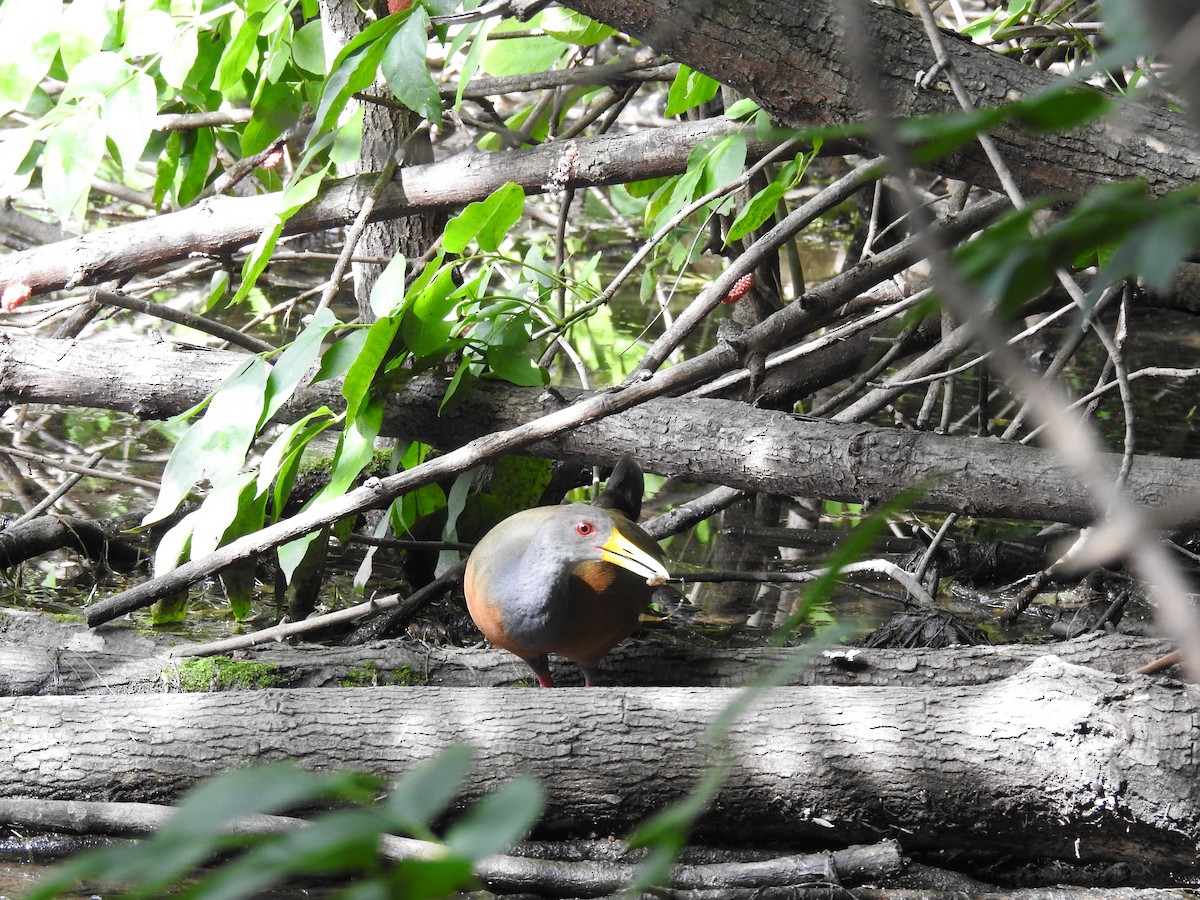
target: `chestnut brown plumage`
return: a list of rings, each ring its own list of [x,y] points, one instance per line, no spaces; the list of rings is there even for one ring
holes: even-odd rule
[[[527,661],[543,687],[555,686],[548,665],[549,652],[565,657],[580,665],[587,685],[593,686],[599,660],[637,627],[639,616],[647,608],[654,587],[667,578],[659,545],[626,514],[636,517],[641,507],[642,472],[629,456],[624,457],[596,503],[527,509],[502,521],[481,540],[469,557],[464,582],[469,611],[481,631],[494,644]]]

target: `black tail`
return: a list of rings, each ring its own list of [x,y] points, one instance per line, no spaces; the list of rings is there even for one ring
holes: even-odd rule
[[[625,454],[618,462],[605,487],[595,501],[594,505],[619,512],[634,523],[640,518],[644,489],[644,480],[641,468],[630,454]]]

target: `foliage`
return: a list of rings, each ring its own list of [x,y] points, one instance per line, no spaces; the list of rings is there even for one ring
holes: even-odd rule
[[[353,773],[316,774],[285,765],[264,765],[233,771],[201,783],[185,795],[168,821],[144,842],[111,846],[75,857],[63,864],[26,896],[33,900],[56,897],[83,885],[113,887],[129,897],[161,896],[169,887],[189,884],[180,895],[198,900],[257,896],[292,879],[332,878],[346,880],[343,897],[440,898],[475,886],[474,863],[522,838],[539,814],[543,803],[541,788],[529,777],[518,777],[474,805],[438,837],[433,829],[462,788],[474,755],[467,747],[454,747],[412,769],[378,800],[383,786],[377,778]],[[307,823],[273,833],[242,833],[238,823],[253,815],[278,815],[293,809],[314,807],[327,810],[308,817]],[[390,858],[382,852],[382,836],[402,835],[429,842],[427,853]]]
[[[327,60],[315,0],[138,0],[6,0],[0,8],[0,196],[36,191],[54,217],[70,227],[103,227],[97,181],[117,182],[140,195],[125,209],[138,214],[181,209],[205,199],[238,160],[254,159],[253,188],[273,198],[272,226],[207,289],[215,313],[254,303],[290,219],[324,189],[336,166],[359,155],[363,115],[348,110],[355,95],[386,85],[392,99],[432,126],[461,127],[467,85],[476,76],[508,77],[602,64],[628,43],[608,27],[561,9],[542,10],[532,21],[446,21],[455,2],[427,0],[372,22]],[[455,407],[481,378],[543,387],[552,348],[616,382],[631,368],[619,350],[633,339],[619,330],[604,282],[603,253],[583,234],[568,234],[559,245],[526,230],[534,201],[510,182],[451,217],[427,258],[392,258],[372,289],[372,322],[351,322],[322,307],[298,328],[279,326],[279,350],[250,359],[208,399],[169,425],[180,432],[148,524],[175,520],[156,550],[159,573],[285,517],[304,456],[326,432],[337,432],[327,484],[305,507],[321,507],[353,488],[375,464],[386,395],[423,372],[444,376],[443,410]],[[463,752],[452,751],[406,777],[381,805],[370,802],[378,783],[358,776],[315,776],[284,769],[246,770],[202,786],[183,803],[176,819],[140,848],[111,849],[75,860],[37,896],[50,896],[82,879],[114,880],[150,896],[220,852],[238,852],[226,867],[199,877],[191,896],[242,896],[297,874],[361,878],[352,895],[437,896],[471,887],[471,863],[521,835],[541,809],[538,788],[522,780],[480,805],[446,833],[440,854],[390,865],[376,854],[380,833],[401,833],[427,839],[467,772]],[[762,186],[747,192],[748,138],[774,127],[752,102],[740,99],[726,110],[745,130],[697,145],[681,173],[574,198],[616,233],[634,221],[649,245],[637,285],[643,322],[657,316],[662,285],[709,277],[705,251],[732,255],[738,243],[781,218],[822,178],[821,149],[839,138],[866,134],[861,122],[797,133],[806,150],[761,168]],[[1152,198],[1137,184],[1115,184],[1072,200],[1035,198],[957,250],[958,265],[977,288],[979,303],[1022,316],[1064,263],[1097,267],[1088,300],[1122,278],[1139,278],[1158,288],[1200,242],[1196,188]],[[1123,98],[1088,86],[1085,68],[1052,90],[998,107],[902,123],[900,133],[916,163],[927,166],[1001,126],[1057,133],[1120,114]],[[506,460],[481,487],[469,472],[450,485],[429,485],[394,502],[386,521],[400,535],[443,515],[442,538],[478,533],[510,509],[532,503],[549,478],[548,463]],[[595,84],[567,84],[550,101],[506,99],[489,133],[469,132],[474,147],[491,149],[570,141],[573,127],[608,114]],[[656,849],[637,887],[655,885],[720,785],[727,762],[716,748],[714,768],[687,800],[657,816],[633,840]],[[271,838],[234,839],[225,828],[237,816],[309,804],[339,804],[305,830]],[[720,83],[682,65],[656,99],[666,117],[725,102]],[[967,29],[976,40],[1015,41],[1022,27],[1054,22],[1028,0],[1011,0]],[[344,410],[316,409],[279,431],[270,422],[306,386],[337,379]],[[292,578],[329,537],[328,531],[279,548],[280,569]],[[210,661],[184,667],[205,685],[265,675]],[[1146,53],[1145,35],[1116,40],[1101,64],[1115,68]],[[883,519],[866,515],[829,568],[835,574]],[[246,571],[229,574],[231,612],[246,616],[252,585]],[[415,441],[396,449],[389,466],[416,467],[434,450]],[[220,123],[165,129],[159,117],[226,112]],[[811,589],[780,639],[832,589],[832,573]],[[770,677],[731,706],[711,730],[714,749],[733,720]],[[1091,53],[1091,44],[1072,34],[1072,53]],[[862,509],[830,505],[857,521]],[[372,680],[366,668],[347,680]]]

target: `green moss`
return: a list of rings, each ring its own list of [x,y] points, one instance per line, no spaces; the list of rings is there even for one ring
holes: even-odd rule
[[[215,656],[187,660],[167,675],[168,682],[176,689],[186,692],[208,692],[228,690],[247,690],[273,687],[285,681],[285,675],[278,667],[263,663],[238,661],[225,657]]]
[[[366,662],[362,666],[352,668],[347,672],[345,677],[339,680],[338,685],[345,687],[363,687],[383,685],[396,686],[413,686],[425,683],[406,664],[388,674],[382,673],[374,662]]]
[[[379,675],[377,667],[373,662],[368,662],[362,666],[351,668],[343,679],[339,679],[338,684],[343,687],[359,687],[374,686],[379,683]]]
[[[85,622],[86,620],[84,616],[80,614],[70,613],[57,613],[52,612],[46,613],[47,617],[53,621],[63,623],[69,623],[73,624]]]

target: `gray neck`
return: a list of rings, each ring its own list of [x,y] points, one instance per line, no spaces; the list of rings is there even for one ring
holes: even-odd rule
[[[555,640],[565,626],[569,613],[569,576],[577,561],[566,557],[560,547],[556,546],[539,530],[523,555],[511,562],[515,594],[506,605],[504,624],[509,635],[522,645],[537,648]]]

